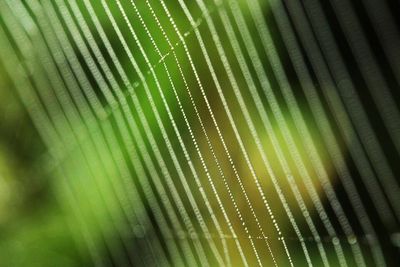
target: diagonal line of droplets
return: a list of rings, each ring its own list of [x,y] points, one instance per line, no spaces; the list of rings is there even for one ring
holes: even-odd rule
[[[204,125],[191,94],[185,77],[181,66],[174,50],[172,50],[173,55],[175,60],[177,64],[186,89],[189,95],[193,106],[202,128],[202,130],[207,140],[208,145],[219,170],[228,191],[231,199],[235,206],[237,213],[238,211],[238,216],[244,226],[245,226],[245,222],[243,220],[242,216],[238,210],[236,202],[234,198],[226,181],[218,160],[216,157],[214,150],[211,144],[210,140],[204,127]],[[180,109],[185,119],[186,125],[191,133],[193,139],[194,135],[192,131],[189,123],[186,116],[185,112],[184,112],[177,93],[173,84],[172,80],[165,62],[163,62],[164,67],[167,73],[168,77],[170,81],[176,97],[180,106]],[[159,55],[159,56],[163,56],[162,55],[146,25],[141,16],[134,2],[131,1],[136,13],[145,29],[155,48]],[[173,47],[153,10],[151,9],[153,12],[152,13],[156,20],[158,25],[162,31],[165,38],[172,49]],[[194,139],[193,141],[196,147],[198,142]],[[257,258],[259,254],[255,251]],[[151,7],[148,2],[147,4]],[[187,54],[189,57],[191,55]],[[214,125],[217,127],[219,125]]]
[[[140,41],[137,36],[122,6],[118,0],[117,2],[118,6],[122,14],[129,29],[147,64],[151,71],[157,86],[157,88],[161,96],[168,115],[177,137],[186,157],[190,160],[190,156],[185,146],[178,128],[170,110],[170,108],[167,102],[163,91],[161,88],[159,80],[154,70],[153,70]],[[199,148],[196,140],[189,124],[186,119],[186,125],[188,129],[191,134],[191,138],[193,143],[196,148],[197,155],[206,174],[207,178],[216,198],[220,208],[224,215],[224,217],[233,235],[235,236],[235,234],[231,225],[232,225],[223,205],[220,197],[216,189],[214,182],[211,177],[209,169]],[[236,239],[236,243],[245,263],[246,263],[245,256],[242,251],[241,247],[238,241]],[[179,100],[175,91],[174,85],[170,79],[171,86],[174,91],[176,96],[179,104]],[[184,112],[182,108],[180,109],[185,118]]]
[[[225,151],[229,159],[232,163],[232,167],[234,171],[239,183],[241,184],[241,180],[235,167],[233,163],[224,141],[223,137],[217,123],[216,122],[213,114],[210,108],[209,103],[208,105],[209,111],[214,123],[215,127],[219,133],[220,139],[224,146]],[[197,109],[186,82],[186,88],[188,92],[197,115],[202,126],[202,130],[205,135],[211,152],[218,165],[219,164],[207,135],[207,134]],[[246,227],[245,231],[249,234],[248,230],[240,212],[237,206],[230,189],[228,184],[225,180],[226,187],[235,206],[238,216],[242,223]],[[252,206],[248,199],[247,195],[245,194],[246,200],[258,225],[261,230],[262,235],[265,236],[262,231],[261,226]],[[174,51],[173,50],[174,57],[177,63],[181,73],[183,79],[185,80],[183,73],[178,60]],[[200,84],[200,88],[205,96],[205,94],[202,85]],[[190,54],[188,53],[189,60],[191,60]],[[171,47],[172,46],[169,40],[167,39]],[[196,71],[193,64],[193,71]],[[198,78],[197,72],[195,72],[196,77]],[[131,3],[135,6],[134,2],[131,1]],[[201,79],[197,79],[199,83]],[[270,252],[272,257],[273,257],[271,250]],[[261,264],[259,259],[258,258],[259,264]],[[158,22],[156,15],[155,18]],[[157,24],[161,27],[160,23]],[[269,246],[268,242],[265,243]],[[258,257],[257,253],[255,257]],[[138,10],[135,8],[136,12]],[[205,100],[208,101],[206,97]],[[158,53],[161,55],[161,52]],[[223,179],[226,179],[223,177],[222,175]]]

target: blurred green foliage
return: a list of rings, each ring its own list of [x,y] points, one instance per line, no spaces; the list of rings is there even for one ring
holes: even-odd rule
[[[94,249],[100,258],[109,258],[107,250],[110,246],[120,250],[119,236],[129,228],[124,220],[125,213],[121,206],[127,205],[138,213],[151,212],[148,203],[143,206],[133,203],[133,196],[120,196],[126,189],[120,182],[121,174],[114,155],[122,147],[126,162],[130,162],[130,153],[118,131],[116,110],[109,106],[85,62],[85,55],[73,44],[76,54],[94,88],[98,98],[110,113],[108,120],[116,139],[118,147],[113,147],[103,142],[104,133],[84,132],[82,142],[72,144],[63,152],[65,157],[58,161],[50,156],[47,149],[38,135],[17,95],[12,82],[4,69],[0,69],[0,169],[0,266],[24,266],[91,266],[91,256],[82,232],[88,233]],[[212,166],[211,171],[220,192],[225,191],[203,135],[185,88],[183,79],[168,44],[144,1],[136,1],[142,16],[154,40],[164,57],[162,62],[145,30],[141,25],[129,1],[121,1],[158,78],[174,118],[192,155],[196,155],[195,147],[191,144],[188,131],[163,64],[169,71],[184,109],[199,141],[200,149],[206,155],[206,163]],[[166,1],[179,29],[186,34],[185,40],[195,61],[209,99],[232,155],[259,216],[268,221],[262,202],[257,194],[257,190],[238,147],[203,58],[193,31],[177,2]],[[206,130],[216,148],[217,157],[221,159],[223,171],[229,179],[240,208],[246,217],[251,218],[239,187],[235,181],[230,165],[218,143],[218,136],[211,120],[182,45],[160,4],[154,2],[154,9],[167,35],[175,45],[174,50],[205,124]],[[243,139],[269,200],[278,211],[277,216],[285,235],[294,236],[285,213],[279,209],[279,200],[266,173],[250,134],[245,125],[244,119],[234,97],[222,65],[218,60],[217,50],[211,44],[207,44],[211,59],[216,61],[215,69],[241,131]],[[146,117],[164,156],[167,151],[143,87],[126,54],[99,0],[91,2],[122,65],[125,69],[140,101]],[[115,2],[107,1],[114,16],[130,48],[144,73],[157,108],[170,136],[175,136],[161,97],[144,58],[140,52]],[[283,193],[288,196],[289,204],[295,208],[295,200],[289,188],[282,178],[285,174],[273,150],[270,138],[262,128],[257,112],[248,92],[242,91],[251,113],[254,117],[272,166],[280,180],[285,185]],[[245,83],[223,27],[218,23],[218,30],[239,85],[245,89]],[[327,169],[332,169],[315,128],[313,120],[304,103],[303,115],[309,124],[316,145]],[[186,1],[194,17],[198,19],[198,28],[206,40],[212,40],[202,16],[194,1]],[[106,50],[85,6],[83,1],[79,0],[78,4],[102,52],[107,55]],[[282,101],[285,118],[296,143],[301,143],[301,137],[294,127],[294,123]],[[290,158],[290,152],[286,146],[275,121],[271,119],[285,157]],[[136,237],[126,237],[134,246],[141,242],[141,235],[153,240],[155,233],[143,233],[138,230]],[[135,108],[130,99],[131,92],[118,80],[131,109],[135,114]],[[182,164],[189,183],[194,191],[196,187],[186,164]],[[218,8],[211,2],[207,5],[213,17],[218,21]],[[305,188],[297,172],[292,173],[302,192],[305,195]],[[228,196],[222,192],[224,203],[229,211],[234,212]],[[312,169],[304,147],[301,152],[307,168]],[[36,74],[44,71],[39,61],[33,61]],[[140,178],[132,170],[129,177],[138,186]],[[265,222],[266,234],[274,236],[274,228]],[[71,129],[82,129],[82,122],[70,122]],[[202,162],[194,156],[194,167],[200,171]],[[37,50],[33,38],[32,55],[39,57],[41,52]],[[167,166],[174,174],[172,160],[166,155]],[[300,244],[296,240],[289,243],[289,249],[298,248]],[[110,59],[105,57],[113,73],[117,73]],[[300,209],[293,208],[296,218],[302,217]],[[174,149],[180,152],[177,140],[172,138]],[[271,239],[271,247],[279,246],[280,241]],[[130,222],[140,223],[141,219],[133,216]],[[232,254],[232,262],[239,261],[239,255]],[[256,225],[251,224],[248,229],[257,233]],[[209,186],[205,186],[206,192],[212,197],[212,191]],[[142,251],[132,253],[147,254],[146,247],[141,247]],[[240,222],[234,219],[234,228],[240,228]],[[296,259],[304,257],[295,253],[291,256]],[[246,252],[251,253],[250,245],[246,243]],[[179,152],[179,160],[185,162],[184,156]],[[272,76],[270,67],[266,67],[267,74]],[[201,173],[202,182],[206,184],[206,177]],[[278,258],[284,258],[285,254],[281,250]],[[49,86],[38,90],[53,90]],[[73,43],[72,35],[68,33],[69,40]],[[55,7],[57,1],[48,1]],[[256,35],[255,28],[251,27],[252,34]],[[223,221],[220,211],[217,219]],[[212,224],[209,215],[206,223]],[[207,214],[204,206],[200,212]],[[291,161],[290,169],[296,169]],[[56,9],[59,16],[63,10]],[[211,204],[218,209],[215,201]],[[296,89],[296,81],[291,81]],[[140,133],[145,132],[140,125]],[[31,35],[39,34],[39,30]],[[200,199],[198,192],[194,193]],[[335,253],[332,248],[330,254]]]

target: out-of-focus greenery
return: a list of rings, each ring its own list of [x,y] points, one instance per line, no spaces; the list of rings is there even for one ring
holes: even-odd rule
[[[81,144],[71,144],[61,161],[49,161],[50,156],[32,124],[25,109],[19,101],[13,84],[4,69],[0,70],[0,266],[91,266],[91,256],[83,233],[89,233],[94,252],[101,258],[108,259],[107,249],[122,250],[118,236],[128,232],[123,205],[139,214],[150,210],[150,205],[141,206],[133,202],[135,198],[123,194],[127,188],[121,182],[121,173],[113,155],[121,148],[104,144],[103,133],[81,134],[85,137]],[[234,136],[221,104],[215,87],[200,52],[196,38],[178,3],[166,1],[179,28],[190,35],[185,39],[189,48],[229,149],[267,235],[272,237],[276,235]],[[285,236],[294,237],[289,221],[274,190],[234,97],[216,50],[213,46],[203,17],[194,1],[186,1],[195,18],[199,18],[199,29],[204,35],[211,58],[216,62],[215,67],[224,91],[258,176]],[[254,233],[258,231],[224,151],[219,143],[219,138],[209,115],[182,45],[159,4],[154,2],[154,8],[172,43],[178,43],[174,49],[200,113],[223,170],[249,226]],[[226,206],[232,217],[236,216],[210,152],[205,138],[186,92],[185,85],[170,49],[144,1],[136,1],[143,18],[163,55],[167,55],[164,59],[200,146],[213,178]],[[164,68],[156,51],[128,1],[122,1],[130,19],[154,68],[179,129],[193,159],[195,168],[199,171],[204,188],[212,201],[212,206],[218,211],[218,206],[196,153]],[[270,138],[263,128],[247,89],[242,89],[245,99],[254,118],[269,157],[269,161],[283,187],[283,191],[296,218],[304,226],[304,219],[285,179],[285,175],[272,148]],[[169,135],[175,136],[152,75],[148,74],[146,62],[140,53],[114,1],[107,1],[118,24],[144,73]],[[99,1],[91,1],[96,12],[132,84],[140,79],[132,67]],[[150,125],[172,174],[176,176],[144,89],[140,82],[135,89]],[[223,28],[218,22],[217,27],[240,88],[247,88]],[[303,114],[309,125],[314,141],[328,171],[332,169],[309,111],[305,107]],[[182,152],[177,152],[188,181],[199,203],[202,201]],[[296,143],[303,143],[296,130],[292,119],[282,101],[285,118]],[[289,241],[289,250],[293,251],[293,261],[303,261],[298,240]],[[246,253],[252,253],[238,219],[233,219],[234,227],[238,231]],[[143,235],[154,240],[154,233],[145,233],[138,231],[136,236],[125,237],[136,249]],[[285,157],[290,159],[290,152],[285,145],[277,125],[269,113]],[[294,171],[293,176],[302,194],[306,195],[305,188],[298,172]],[[88,23],[102,52],[106,51],[93,25]],[[112,126],[112,132],[117,133],[115,109],[108,119]],[[77,0],[86,20],[91,21],[82,1]],[[210,2],[208,6],[213,17],[217,18],[218,9]],[[306,167],[312,169],[306,151],[299,151],[306,162]],[[129,177],[138,186],[140,178],[132,170]],[[277,249],[277,258],[283,261],[286,256],[283,249]],[[181,151],[177,139],[173,136],[172,140],[175,151]],[[123,147],[125,161],[130,163],[129,149]],[[271,237],[271,247],[280,247],[280,241]],[[238,253],[231,253],[233,263],[241,261]],[[98,87],[96,93],[106,107],[105,99]],[[43,71],[39,61],[34,61],[36,72]],[[81,129],[81,122],[73,122],[70,128]],[[141,219],[131,215],[130,222],[139,224]],[[143,251],[129,251],[134,254],[147,254],[146,248],[140,247]],[[85,57],[74,47],[83,66]],[[117,145],[124,146],[122,138],[116,134]],[[121,87],[128,100],[130,95],[121,83]],[[217,220],[224,222],[221,212],[217,212]],[[208,214],[205,206],[201,204],[202,214]],[[135,108],[129,99],[129,107],[135,114]],[[95,83],[89,71],[85,68],[91,82]],[[208,224],[212,224],[210,216],[206,216]],[[39,54],[32,45],[32,54]],[[229,248],[234,249],[233,242],[229,241]],[[51,86],[37,90],[52,90]],[[293,162],[289,160],[291,169],[295,169]],[[332,247],[328,257],[335,253]],[[306,198],[306,204],[310,206],[310,199]],[[299,98],[302,107],[307,105]],[[252,27],[252,34],[256,35],[256,30]],[[267,69],[267,74],[272,76],[271,70]],[[293,87],[298,88],[297,84],[293,80]],[[311,178],[318,184],[315,175]],[[257,245],[261,247],[261,240]]]

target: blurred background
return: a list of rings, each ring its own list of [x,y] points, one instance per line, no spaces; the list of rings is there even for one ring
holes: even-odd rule
[[[399,2],[393,1],[358,0],[304,1],[261,0],[1,0],[0,9],[0,266],[349,266],[398,266],[400,262],[400,180],[400,119],[399,106],[400,67]]]

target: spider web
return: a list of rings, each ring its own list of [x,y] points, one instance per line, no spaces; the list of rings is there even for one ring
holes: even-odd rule
[[[396,22],[386,2],[365,0],[357,4],[346,0],[323,2],[318,1],[204,0],[187,1],[81,0],[5,0],[0,2],[0,60],[48,150],[44,160],[57,188],[57,196],[79,250],[89,252],[95,266],[389,266],[394,263],[396,233],[400,217],[399,169],[396,164],[400,150],[400,115],[397,103],[400,73],[398,48],[400,40]]]

